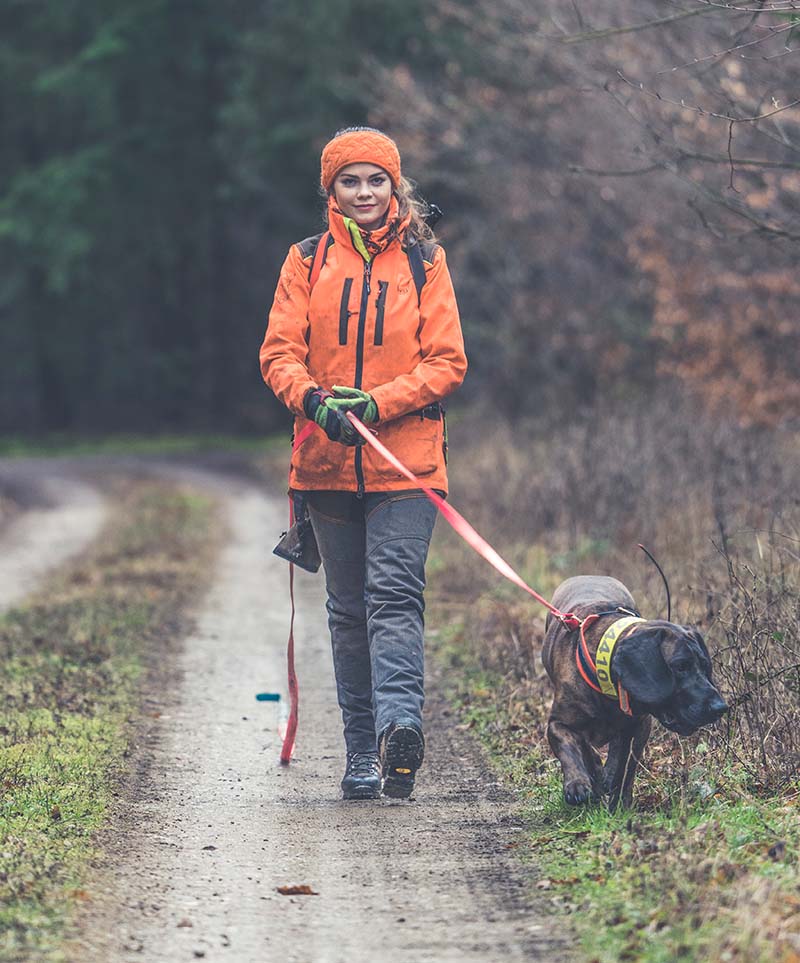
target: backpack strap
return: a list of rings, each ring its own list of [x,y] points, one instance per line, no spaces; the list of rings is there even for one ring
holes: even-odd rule
[[[333,236],[329,230],[318,235],[305,239],[297,244],[304,261],[309,261],[309,276],[310,289],[312,291],[327,257],[328,249],[334,241]]]
[[[425,263],[433,264],[438,245],[429,241],[414,240],[407,248],[407,256],[417,292],[419,305],[421,301],[422,290],[426,282],[427,277]]]
[[[314,254],[323,235],[323,232],[314,236],[309,237],[297,243],[296,245],[299,250],[304,261],[306,261],[310,258],[313,258]]]

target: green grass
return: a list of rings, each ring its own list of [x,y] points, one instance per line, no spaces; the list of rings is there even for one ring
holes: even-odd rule
[[[203,582],[216,529],[212,505],[206,498],[161,484],[142,483],[126,491],[105,536],[82,562],[48,585],[48,591],[0,620],[0,775],[0,961],[60,960],[60,939],[74,903],[88,897],[82,888],[84,872],[95,853],[94,833],[107,821],[124,767],[138,707],[139,684],[157,644],[162,650],[181,635],[177,613]]]
[[[658,963],[677,961],[794,961],[800,941],[800,885],[797,878],[800,831],[798,792],[762,799],[748,792],[741,773],[732,766],[720,768],[704,754],[702,742],[674,767],[659,757],[638,777],[634,809],[610,814],[603,805],[575,808],[563,802],[560,770],[543,740],[541,705],[527,717],[515,702],[514,688],[504,676],[481,669],[473,648],[453,625],[437,648],[437,659],[456,670],[459,680],[450,693],[463,718],[487,747],[497,767],[521,798],[527,841],[521,853],[534,864],[541,896],[556,913],[568,916],[586,960],[608,962],[624,960]],[[672,751],[683,753],[676,739]]]
[[[16,436],[0,436],[0,456],[21,457],[48,455],[135,455],[139,454],[164,455],[223,450],[254,454],[288,442],[282,435],[252,437],[205,434],[177,435],[145,435],[129,434],[107,435],[97,437],[73,435],[66,433],[53,433],[36,437]]]

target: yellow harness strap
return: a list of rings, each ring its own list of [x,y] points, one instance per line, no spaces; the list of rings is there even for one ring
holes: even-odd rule
[[[598,646],[595,658],[597,679],[603,694],[615,699],[619,696],[611,677],[611,660],[615,646],[622,634],[633,625],[647,620],[639,617],[625,617],[613,622],[604,633]]]

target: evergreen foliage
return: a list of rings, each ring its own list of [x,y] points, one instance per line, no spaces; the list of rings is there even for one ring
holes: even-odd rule
[[[369,91],[359,86],[356,46],[387,62],[404,51],[422,29],[414,3],[387,3],[375,8],[361,0],[338,0],[301,5],[193,2],[98,0],[12,0],[0,10],[0,67],[2,71],[0,165],[0,258],[0,350],[5,364],[0,386],[0,431],[225,427],[244,430],[268,428],[281,415],[261,383],[256,357],[280,262],[290,242],[308,234],[318,221],[318,151],[327,136],[344,123],[365,123]]]

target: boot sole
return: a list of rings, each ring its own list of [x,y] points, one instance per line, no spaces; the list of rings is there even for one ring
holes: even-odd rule
[[[424,757],[424,743],[420,734],[411,727],[399,727],[386,738],[383,767],[384,778],[383,795],[393,798],[408,798],[414,790],[416,771],[421,767]]]
[[[381,791],[380,787],[361,786],[348,790],[343,790],[343,800],[347,801],[352,800],[370,800],[379,799],[381,795]]]

